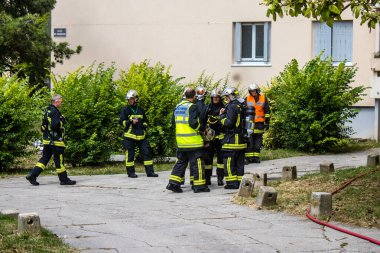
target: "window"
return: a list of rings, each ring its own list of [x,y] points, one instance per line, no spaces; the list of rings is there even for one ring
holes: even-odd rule
[[[256,23],[240,23],[238,22],[234,24],[234,56],[235,62],[269,62],[270,34],[270,22]]]
[[[337,21],[333,23],[333,27],[329,27],[326,23],[316,22],[313,23],[314,37],[314,56],[318,55],[324,50],[322,58],[328,57],[326,58],[332,57],[332,61],[335,62],[347,61],[350,62],[352,61],[352,37],[353,39],[352,30],[352,21]]]

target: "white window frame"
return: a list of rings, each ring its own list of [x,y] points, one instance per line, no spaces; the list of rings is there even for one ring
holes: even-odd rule
[[[234,25],[234,60],[236,64],[252,63],[256,63],[263,66],[270,62],[270,35],[271,29],[270,22],[235,22]],[[252,26],[252,58],[242,58],[242,27],[247,25]],[[256,50],[255,44],[256,42],[256,25],[264,25],[264,58],[258,58],[255,56]]]
[[[332,57],[332,64],[337,65],[345,60],[348,66],[352,65],[353,55],[353,23],[351,19],[346,21],[335,21],[332,27],[328,27],[326,23],[318,22],[313,22],[313,44],[313,55],[314,57],[320,54],[324,50],[322,58],[328,58]],[[334,31],[334,25],[337,29],[336,25],[341,23],[350,24],[345,28],[346,38],[350,38],[350,41],[345,40],[345,45],[346,55],[347,55],[346,59],[341,59],[341,57],[337,56],[337,52],[343,48],[337,48],[337,44],[343,41],[338,39],[336,34]]]

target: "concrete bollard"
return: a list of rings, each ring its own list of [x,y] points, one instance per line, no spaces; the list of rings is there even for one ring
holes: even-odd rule
[[[371,154],[370,153],[367,157],[367,166],[370,167],[374,167],[378,165],[379,165],[379,155]]]
[[[261,176],[258,174],[254,174],[253,176],[254,184],[254,188],[257,188],[261,186],[267,186],[267,173],[265,173]]]
[[[1,210],[0,213],[1,215],[8,216],[15,218],[17,218],[19,214],[19,211],[14,209],[3,209],[5,210]]]
[[[254,180],[251,176],[247,175],[244,175],[240,184],[238,195],[238,196],[248,198],[248,197],[252,197],[252,193],[254,188]]]
[[[277,196],[277,192],[273,187],[265,186],[261,186],[259,190],[258,197],[257,195],[256,201],[256,205],[260,207],[263,206],[271,206],[276,204]]]
[[[315,217],[328,216],[332,214],[332,197],[331,193],[321,192],[312,192],[311,201],[311,205],[310,214]]]
[[[282,179],[285,180],[292,180],[297,179],[297,171],[296,166],[284,166],[282,170]]]
[[[18,231],[21,232],[39,233],[41,229],[40,220],[40,219],[37,213],[20,213],[18,217]]]
[[[334,164],[332,163],[323,163],[325,164],[320,164],[320,173],[330,173],[335,171],[334,166]]]

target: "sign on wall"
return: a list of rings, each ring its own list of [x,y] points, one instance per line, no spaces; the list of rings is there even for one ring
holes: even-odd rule
[[[66,28],[54,28],[54,37],[66,37]]]

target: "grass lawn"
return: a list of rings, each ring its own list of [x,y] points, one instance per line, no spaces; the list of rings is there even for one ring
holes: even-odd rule
[[[304,176],[294,181],[269,181],[268,185],[273,187],[278,191],[277,205],[267,209],[285,212],[296,215],[305,216],[306,211],[310,204],[311,192],[332,192],[337,189],[347,181],[357,175],[368,172],[370,173],[358,179],[338,193],[333,196],[333,214],[329,220],[366,227],[373,227],[380,228],[380,168],[375,169],[371,168],[361,167],[352,169],[339,170],[334,173],[310,174]],[[234,201],[239,204],[247,205],[256,209],[254,198],[245,199],[240,197],[235,197]],[[258,193],[255,189],[254,196]]]
[[[0,252],[5,253],[58,253],[80,252],[72,248],[67,245],[60,239],[54,234],[43,228],[39,235],[32,235],[28,233],[17,233],[17,222],[16,218],[5,216],[0,215]]]

